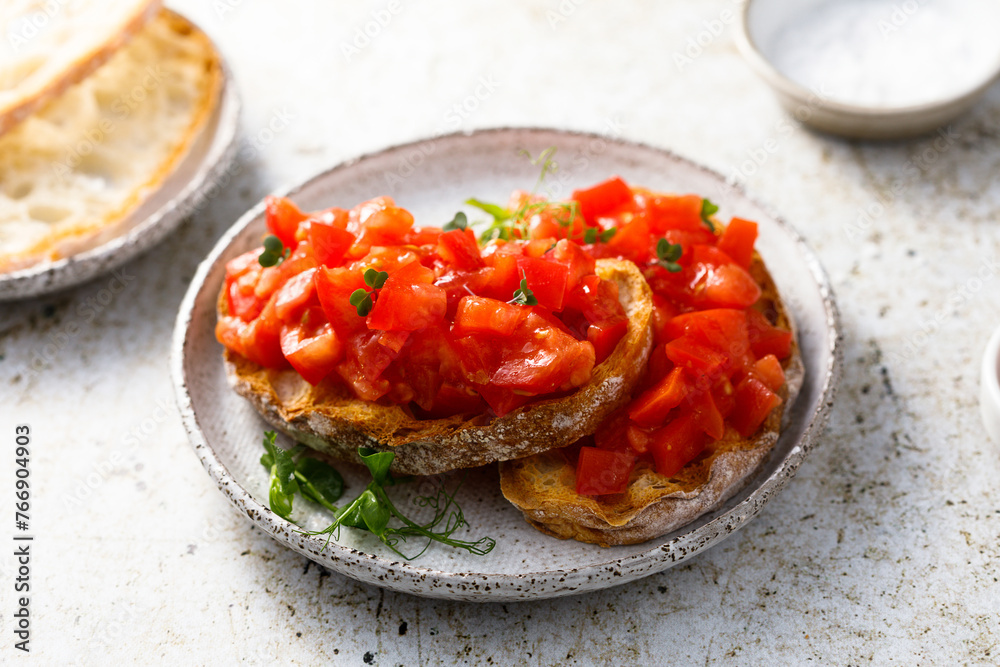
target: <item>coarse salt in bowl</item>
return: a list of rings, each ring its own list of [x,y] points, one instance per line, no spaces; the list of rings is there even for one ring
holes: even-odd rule
[[[799,120],[822,130],[851,137],[885,139],[911,136],[931,131],[968,109],[1000,75],[1000,40],[995,36],[1000,26],[1000,4],[978,0],[950,0],[946,3],[929,0],[748,0],[743,12],[739,45],[746,59],[775,90],[783,106]]]

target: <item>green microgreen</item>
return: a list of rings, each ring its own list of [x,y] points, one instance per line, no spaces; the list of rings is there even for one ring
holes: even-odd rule
[[[606,243],[617,233],[617,228],[613,227],[601,231],[598,227],[589,227],[584,230],[583,237],[584,244],[594,244],[598,242]]]
[[[555,173],[559,168],[559,164],[553,159],[558,149],[556,146],[550,146],[539,153],[538,157],[532,157],[530,152],[525,149],[521,149],[518,154],[520,155],[527,156],[532,165],[541,167],[540,173],[532,192],[536,192],[543,182],[548,174]]]
[[[508,303],[515,305],[533,306],[538,304],[538,300],[534,295],[533,291],[528,288],[526,276],[522,269],[522,278],[519,289],[515,290],[513,297]]]
[[[491,216],[492,220],[489,225],[480,235],[479,239],[482,244],[495,239],[507,240],[528,238],[530,223],[534,216],[546,211],[550,213],[558,224],[564,228],[570,227],[579,215],[579,202],[557,202],[548,200],[538,201],[526,201],[518,209],[514,210],[473,198],[466,201],[468,205],[478,208]],[[528,157],[532,165],[541,167],[539,176],[532,193],[537,191],[548,175],[558,170],[558,164],[554,159],[557,148],[553,146],[542,151],[536,158],[523,148],[518,154]]]
[[[359,448],[358,453],[373,479],[359,495],[344,507],[339,508],[333,504],[342,496],[344,483],[340,474],[327,463],[304,455],[305,446],[299,445],[287,451],[276,445],[276,433],[267,431],[263,441],[265,452],[259,460],[271,473],[269,503],[272,511],[286,519],[290,517],[294,497],[297,493],[333,512],[337,519],[322,531],[301,531],[307,535],[328,535],[327,544],[345,526],[366,530],[374,534],[395,553],[408,560],[420,556],[435,541],[452,547],[464,549],[476,555],[485,555],[495,547],[495,539],[485,537],[474,542],[456,539],[451,536],[459,529],[469,525],[454,499],[462,483],[450,492],[441,485],[433,495],[416,497],[413,502],[419,508],[430,508],[434,515],[422,525],[405,516],[388,497],[386,487],[408,482],[412,478],[395,478],[389,470],[395,454],[391,452],[380,452],[366,448]],[[398,547],[412,537],[426,538],[427,542],[419,552],[412,556],[402,553]],[[394,518],[397,525],[390,525]]]
[[[679,272],[683,269],[677,262],[681,257],[683,252],[680,244],[672,244],[665,238],[661,238],[658,242],[656,248],[656,254],[658,258],[658,263],[669,272],[674,273]]]
[[[266,267],[277,266],[289,256],[291,252],[291,248],[286,248],[278,237],[273,235],[268,235],[263,242],[264,249],[258,259],[260,265]]]
[[[373,296],[377,291],[383,287],[388,277],[388,273],[384,271],[377,271],[373,268],[369,268],[364,272],[363,277],[365,283],[370,289],[359,288],[352,292],[349,298],[349,303],[356,308],[358,315],[363,317],[368,315],[371,311],[374,305]]]
[[[701,216],[702,222],[708,227],[710,231],[715,232],[715,226],[710,217],[719,211],[719,207],[707,199],[702,199]]]
[[[333,504],[342,496],[343,480],[339,473],[325,462],[302,455],[306,448],[301,444],[287,451],[276,445],[276,433],[267,430],[264,435],[263,444],[266,452],[260,457],[260,463],[270,471],[269,504],[273,512],[286,519],[290,517],[293,507],[293,500],[296,493],[331,510],[337,510]]]
[[[452,220],[443,226],[443,231],[464,230],[468,227],[468,220],[466,214],[463,212],[457,212]]]

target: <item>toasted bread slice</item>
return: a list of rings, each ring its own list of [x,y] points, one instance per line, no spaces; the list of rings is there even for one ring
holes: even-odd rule
[[[559,449],[500,464],[502,493],[522,512],[529,523],[546,534],[607,546],[640,543],[670,532],[719,506],[743,487],[777,441],[781,426],[782,409],[791,405],[802,383],[804,371],[797,344],[793,342],[791,355],[784,361],[786,383],[780,392],[783,402],[768,418],[754,438],[744,439],[728,426],[723,438],[709,446],[707,451],[672,477],[661,476],[647,463],[637,463],[625,493],[602,496],[577,495],[574,466]],[[780,300],[776,287],[758,255],[750,271],[764,291],[760,303],[766,313],[774,313],[776,325],[794,331],[792,319]]]
[[[595,368],[590,380],[567,397],[541,400],[497,418],[483,414],[417,421],[404,407],[361,401],[335,381],[325,380],[313,388],[293,370],[276,371],[264,368],[226,349],[224,355],[228,379],[238,393],[248,399],[267,421],[294,438],[337,459],[360,462],[357,453],[359,445],[396,453],[392,468],[397,473],[427,475],[521,457],[568,444],[595,430],[609,414],[626,402],[644,370],[651,348],[652,297],[647,283],[633,263],[616,260],[598,260],[597,275],[617,282],[619,298],[629,318],[629,330],[610,356]],[[225,313],[226,299],[220,294],[219,311]]]
[[[17,270],[47,259],[56,259],[89,248],[123,230],[119,226],[164,181],[185,156],[208,123],[221,95],[222,73],[220,59],[209,39],[182,16],[164,10],[96,72],[0,137],[0,271]]]
[[[69,86],[82,80],[107,60],[158,12],[161,0],[5,0],[0,11],[0,34],[5,35],[0,45],[0,135],[56,97]]]

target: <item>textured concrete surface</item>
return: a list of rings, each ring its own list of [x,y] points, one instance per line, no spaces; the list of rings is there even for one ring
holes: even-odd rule
[[[163,245],[121,271],[127,288],[112,295],[108,277],[48,298],[0,307],[1,507],[9,517],[13,482],[13,423],[30,423],[34,430],[33,655],[38,664],[184,663],[501,664],[996,664],[1000,658],[1000,447],[988,440],[976,411],[981,348],[1000,321],[1000,183],[1000,88],[941,136],[888,145],[852,143],[807,132],[788,120],[734,50],[731,23],[713,37],[739,5],[731,0],[612,3],[576,1],[459,2],[175,1],[217,39],[232,67],[246,103],[242,167],[228,186]],[[624,587],[558,601],[482,606],[424,600],[368,587],[326,572],[271,541],[233,513],[190,451],[173,404],[167,358],[175,310],[199,259],[237,215],[266,193],[350,156],[441,131],[508,124],[551,126],[611,133],[668,147],[740,179],[794,223],[816,250],[834,280],[846,334],[845,376],[826,439],[785,491],[747,528],[688,564]],[[5,547],[0,557],[0,660],[6,663],[23,657],[12,649],[12,557]],[[266,129],[279,115],[288,121],[275,133]],[[353,42],[366,25],[375,36]]]

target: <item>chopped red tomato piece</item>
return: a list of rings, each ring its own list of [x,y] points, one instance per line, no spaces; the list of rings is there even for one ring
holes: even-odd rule
[[[768,416],[783,401],[760,380],[750,374],[737,387],[735,391],[735,407],[729,418],[732,425],[739,434],[746,438],[752,437],[758,430]]]
[[[474,333],[491,333],[501,336],[510,336],[529,312],[526,308],[489,298],[481,297],[465,296],[459,303],[452,332],[457,336],[463,336]]]
[[[639,425],[649,427],[661,426],[666,418],[670,410],[680,405],[691,390],[691,386],[687,379],[685,372],[682,367],[676,367],[654,386],[633,400],[628,409],[629,417]]]
[[[783,369],[780,362],[776,356],[772,354],[768,354],[757,361],[752,372],[765,383],[773,392],[777,392],[785,384],[785,377]]]
[[[594,447],[580,447],[576,471],[576,493],[583,495],[603,495],[621,493],[626,490],[635,461],[635,457],[631,453],[601,449]]]
[[[697,195],[672,196],[668,195],[656,195],[645,198],[650,216],[650,229],[654,234],[662,235],[669,230],[692,231],[708,231],[701,218],[701,214],[703,198]]]
[[[567,292],[572,291],[584,277],[593,276],[595,269],[595,259],[589,255],[576,243],[564,239],[559,241],[551,252],[552,260],[567,267],[568,271],[566,287]]]
[[[287,248],[295,247],[296,241],[296,233],[301,223],[309,217],[304,213],[291,201],[285,197],[269,196],[265,199],[266,215],[266,224],[271,233],[278,237]]]
[[[275,313],[283,323],[295,324],[299,322],[307,308],[311,305],[319,305],[316,296],[314,277],[318,269],[313,268],[296,275],[289,279],[275,294]]]
[[[552,262],[541,258],[524,257],[518,259],[518,268],[526,280],[528,288],[532,291],[540,306],[558,312],[562,310],[568,281],[569,269],[566,265]]]
[[[275,313],[274,302],[273,298],[267,302],[260,314],[251,322],[239,327],[238,335],[240,343],[239,348],[240,354],[255,363],[268,368],[284,368],[287,364],[281,350],[280,339],[282,323]]]
[[[653,433],[650,440],[649,449],[652,453],[657,473],[670,477],[674,475],[695,458],[704,450],[707,438],[691,412],[678,417],[662,428]]]
[[[695,423],[700,430],[714,440],[722,438],[725,432],[724,418],[715,403],[712,395],[708,388],[698,387],[687,396],[686,407],[690,412]]]
[[[757,223],[739,218],[734,217],[723,232],[718,244],[718,248],[729,256],[736,263],[743,268],[749,270],[753,258],[754,246],[758,233]]]
[[[330,224],[325,224],[314,221],[308,226],[307,237],[315,258],[318,263],[324,266],[337,266],[342,260],[345,254],[355,241],[355,236],[344,229]]]
[[[315,386],[332,371],[343,356],[343,345],[329,322],[324,322],[317,328],[310,327],[307,323],[291,326],[287,325],[282,328],[280,341],[282,353],[289,362],[307,382]]]
[[[433,284],[434,272],[417,262],[411,262],[398,269],[388,277],[384,285],[379,291],[373,308],[367,318],[368,328],[386,331],[416,331],[443,322],[447,308],[447,296],[445,290]]]
[[[446,263],[464,271],[474,271],[485,266],[474,234],[471,229],[459,230],[457,229],[440,234],[437,245],[437,253]]]
[[[751,275],[745,270],[734,264],[720,266],[708,266],[703,279],[699,286],[702,291],[701,297],[704,304],[709,307],[738,308],[746,308],[754,304],[761,297],[761,290]]]
[[[785,359],[790,353],[793,336],[791,332],[772,325],[762,313],[754,309],[747,309],[747,318],[750,344],[755,355],[760,358],[772,353],[779,359]]]
[[[666,356],[676,365],[690,370],[693,375],[712,378],[719,377],[729,369],[730,361],[726,354],[713,349],[691,336],[684,336],[665,344]]]
[[[612,213],[619,207],[633,201],[632,191],[629,187],[621,178],[616,176],[604,182],[586,189],[573,191],[571,199],[579,203],[581,213],[586,222],[593,225],[599,217]]]

